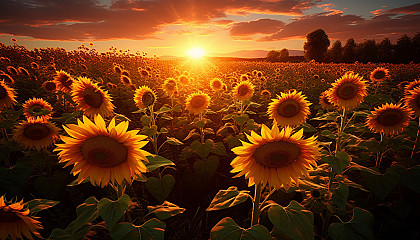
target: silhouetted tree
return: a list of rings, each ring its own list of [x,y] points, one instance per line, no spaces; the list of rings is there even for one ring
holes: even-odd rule
[[[394,54],[393,49],[394,47],[389,38],[385,38],[378,44],[377,49],[378,47],[378,61],[381,62],[388,63],[392,63],[396,61],[392,58],[394,58]]]
[[[395,47],[396,55],[397,55],[397,59],[399,63],[408,63],[413,59],[414,51],[413,44],[411,38],[407,35],[405,34],[398,39],[397,38],[397,43]]]
[[[271,62],[275,62],[280,60],[280,52],[275,50],[272,50],[268,52],[266,56],[266,60]]]
[[[331,48],[331,52],[332,62],[333,62],[337,63],[342,62],[342,46],[341,41],[338,40],[334,42]]]
[[[284,61],[284,62],[288,61],[289,55],[289,51],[285,48],[284,48],[278,53],[280,53],[279,56],[280,61]]]
[[[314,60],[318,62],[322,61],[327,50],[330,44],[330,41],[327,35],[324,30],[320,29],[317,29],[307,34],[306,37],[307,41],[305,42],[303,47],[304,51],[305,59],[310,60]]]
[[[378,50],[377,51],[376,41],[374,40],[364,40],[363,42],[358,45],[356,50],[358,58],[359,61],[364,63],[371,62],[377,62]]]
[[[354,63],[356,60],[356,44],[353,38],[351,38],[347,40],[345,45],[343,49],[343,62],[350,63]]]

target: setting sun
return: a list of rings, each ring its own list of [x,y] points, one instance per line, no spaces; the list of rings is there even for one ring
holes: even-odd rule
[[[205,55],[205,51],[203,49],[199,48],[193,48],[187,51],[188,56],[193,57],[191,58],[195,58],[197,59],[203,57]]]

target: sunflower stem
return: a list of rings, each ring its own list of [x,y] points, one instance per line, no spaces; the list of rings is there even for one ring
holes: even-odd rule
[[[258,222],[258,221],[260,213],[260,205],[261,195],[262,185],[263,184],[259,183],[255,185],[255,191],[254,198],[252,215],[251,222],[251,227],[259,223]]]
[[[200,128],[199,131],[200,129],[200,140],[203,145],[204,143],[204,136],[205,138],[204,133],[204,128]],[[203,119],[203,113],[200,113],[199,116],[200,121],[204,120]]]

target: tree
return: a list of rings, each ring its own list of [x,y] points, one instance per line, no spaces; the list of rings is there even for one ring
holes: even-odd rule
[[[358,44],[356,49],[357,55],[359,59],[358,60],[364,63],[371,62],[377,62],[378,52],[376,42],[375,40],[364,40],[362,43]]]
[[[288,61],[289,55],[289,51],[285,48],[283,48],[279,53],[279,57],[280,61],[283,61],[284,62]]]
[[[390,41],[390,39],[389,38],[385,38],[379,43],[378,48],[378,61],[381,62],[386,63],[390,63],[395,62],[393,59],[393,54],[394,56],[393,49],[394,47]]]
[[[414,57],[414,53],[413,44],[411,38],[407,35],[405,34],[398,39],[397,38],[397,43],[395,47],[396,55],[396,57],[398,61],[398,63],[409,63]]]
[[[417,33],[413,38],[412,40],[414,49],[414,62],[419,63],[420,63],[420,33]]]
[[[268,52],[266,56],[266,60],[271,62],[275,62],[280,60],[280,52],[275,50],[272,50]]]
[[[337,40],[338,41],[335,41],[331,48],[331,53],[332,61],[337,63],[342,62],[342,46],[341,41]]]
[[[305,42],[303,47],[304,49],[304,54],[306,59],[308,60],[312,60],[312,59],[318,62],[321,62],[324,58],[324,56],[327,51],[330,44],[330,41],[327,35],[323,29],[317,29],[307,34],[306,37],[307,41]]]
[[[345,45],[343,49],[343,61],[346,63],[354,63],[356,60],[356,44],[353,38],[351,38],[347,40]]]

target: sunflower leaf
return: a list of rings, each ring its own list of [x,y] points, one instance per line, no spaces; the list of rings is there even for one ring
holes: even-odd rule
[[[167,143],[173,145],[183,145],[185,144],[176,138],[172,137],[167,137]]]
[[[172,161],[161,156],[157,155],[151,155],[147,156],[147,158],[149,161],[149,162],[145,164],[147,168],[150,172],[153,171],[158,168],[163,166],[174,165],[175,165]]]
[[[165,222],[162,222],[155,218],[149,220],[140,226],[136,226],[131,223],[124,222],[116,224],[110,231],[110,234],[113,240],[137,240],[144,239],[163,240],[166,226]]]
[[[374,233],[372,228],[374,217],[372,214],[365,210],[360,208],[355,208],[353,214],[353,218],[349,222],[339,223],[334,223],[329,226],[328,231],[330,237],[334,240],[351,240],[355,239],[366,240],[374,239]]]
[[[97,205],[98,210],[100,215],[105,221],[106,225],[111,229],[119,220],[124,214],[127,209],[128,209],[130,202],[130,197],[126,194],[122,195],[117,201],[113,201],[109,199],[105,198],[102,198]]]
[[[151,194],[159,203],[163,203],[164,200],[168,197],[172,190],[175,184],[175,179],[172,175],[168,174],[161,178],[149,177],[146,182],[145,185],[147,189]]]
[[[307,210],[296,201],[292,200],[287,207],[283,207],[277,204],[270,207],[268,211],[268,216],[270,220],[274,226],[272,233],[274,237],[285,238],[295,240],[301,240],[314,239],[314,218],[313,213]]]
[[[240,227],[231,217],[226,217],[221,220],[211,229],[210,238],[213,240],[222,240],[226,239],[235,240],[272,240],[270,233],[267,228],[261,225],[255,225],[250,228],[246,229]]]
[[[334,190],[332,197],[333,202],[337,207],[341,209],[345,209],[345,205],[348,198],[349,192],[349,187],[343,183],[340,183],[339,187],[338,188]]]
[[[233,186],[232,186],[225,190],[220,190],[213,199],[206,211],[222,210],[223,209],[229,208],[235,206],[244,202],[250,197],[249,193],[250,192],[246,190],[238,191],[237,187]]]
[[[160,220],[164,220],[166,219],[182,213],[187,209],[183,208],[182,208],[170,202],[166,201],[164,201],[164,203],[160,205],[152,206],[148,206],[147,208],[149,211],[149,213],[154,213]]]
[[[46,199],[34,199],[26,203],[26,206],[31,210],[29,211],[33,214],[39,213],[38,212],[52,207],[58,204],[60,202]]]

